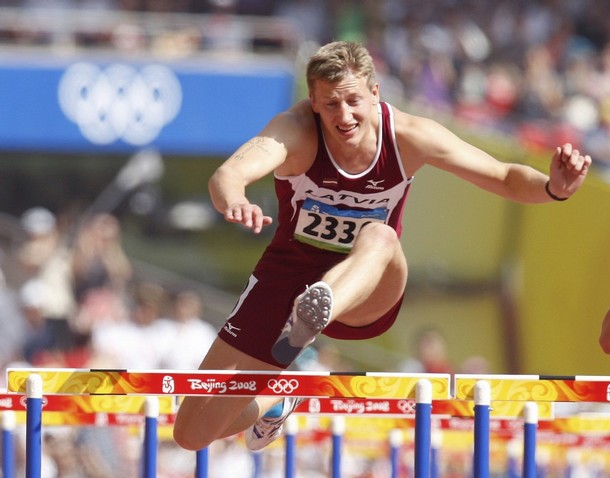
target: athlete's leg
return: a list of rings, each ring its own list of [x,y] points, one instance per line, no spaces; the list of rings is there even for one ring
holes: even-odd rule
[[[191,450],[199,450],[211,444],[214,440],[232,435],[244,430],[249,427],[280,399],[273,397],[232,397],[212,396],[208,397],[194,396],[189,396],[184,398],[179,408],[174,426],[174,439],[182,447]],[[229,345],[221,339],[217,338],[199,367],[200,370],[262,370],[281,371],[281,369],[251,357]]]
[[[321,280],[329,285],[333,292],[332,319],[350,326],[364,326],[373,322],[395,305],[404,292],[408,275],[407,264],[400,241],[394,230],[387,225],[372,223],[363,228],[359,234],[351,251],[345,259],[322,276]]]
[[[333,320],[354,327],[361,327],[371,324],[395,306],[404,293],[407,277],[407,266],[400,242],[394,230],[387,225],[374,223],[368,225],[360,231],[352,249],[345,259],[337,264],[323,275],[320,281],[313,284],[297,297],[292,313],[272,349],[272,356],[281,364],[288,366],[309,343]]]

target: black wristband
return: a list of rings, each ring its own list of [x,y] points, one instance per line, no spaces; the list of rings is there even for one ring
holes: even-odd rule
[[[551,192],[549,187],[550,181],[551,180],[547,180],[547,181],[545,184],[545,190],[549,197],[550,197],[555,201],[565,201],[569,198],[565,197],[566,198],[559,197],[555,195]]]

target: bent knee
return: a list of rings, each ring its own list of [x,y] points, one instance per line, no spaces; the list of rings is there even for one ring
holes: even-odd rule
[[[389,225],[381,223],[368,223],[359,231],[358,238],[363,242],[371,242],[378,247],[384,249],[395,247],[400,247],[400,241],[396,231]]]
[[[196,413],[197,409],[193,410],[188,407],[188,401],[183,403],[177,414],[173,429],[173,437],[175,442],[181,447],[188,450],[196,451],[207,447],[218,437],[214,435],[215,431],[212,426],[205,426],[206,421],[204,417],[200,416]]]
[[[192,424],[180,425],[177,421],[173,429],[173,437],[175,442],[182,448],[193,451],[197,451],[208,447],[212,443],[213,439],[205,436],[204,432],[198,426],[195,430]]]

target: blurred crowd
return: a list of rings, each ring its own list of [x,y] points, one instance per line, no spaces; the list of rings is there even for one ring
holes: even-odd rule
[[[131,263],[122,247],[120,222],[111,214],[101,213],[85,219],[76,231],[64,228],[54,213],[43,207],[35,207],[25,211],[20,220],[26,235],[25,240],[2,261],[10,266],[5,269],[0,322],[3,331],[0,352],[1,363],[25,362],[35,366],[176,369],[196,369],[215,336],[216,328],[204,320],[202,298],[193,290],[170,290],[163,284],[138,280],[134,276]]]
[[[202,14],[209,21],[196,23],[178,23],[147,36],[136,24],[122,23],[113,30],[92,35],[91,25],[79,36],[83,47],[103,44],[137,53],[138,49],[183,56],[204,50],[235,49],[284,51],[311,43],[318,44],[337,39],[363,41],[373,53],[381,77],[395,79],[405,101],[429,106],[465,121],[510,135],[530,147],[549,148],[567,140],[591,154],[600,168],[610,167],[610,18],[605,0],[417,0],[406,2],[399,0],[46,0],[0,0],[0,5],[22,8],[34,20],[38,10],[63,9],[133,13],[183,13]],[[265,32],[254,33],[256,22],[241,21],[245,16],[288,21],[291,26],[268,24]],[[36,35],[25,24],[20,30],[23,42],[31,42]]]
[[[42,206],[25,210],[20,219],[25,239],[14,248],[4,251],[2,281],[0,285],[0,364],[3,370],[7,367],[56,367],[154,369],[197,369],[202,358],[216,336],[216,328],[205,320],[203,299],[197,291],[139,279],[134,275],[132,265],[121,244],[121,224],[113,215],[105,213],[95,214],[79,223],[78,228],[66,227],[54,213]],[[80,477],[137,476],[140,437],[123,428],[47,428],[44,435],[44,477]],[[23,453],[23,442],[19,440],[18,450]],[[20,453],[19,465],[23,466],[23,457]]]

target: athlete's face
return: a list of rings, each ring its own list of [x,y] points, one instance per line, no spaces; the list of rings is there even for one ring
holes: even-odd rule
[[[344,142],[357,143],[370,131],[371,118],[376,117],[376,109],[374,114],[373,109],[379,100],[379,92],[377,83],[372,90],[368,88],[366,78],[351,75],[343,80],[336,83],[330,83],[322,81],[317,81],[309,95],[313,110],[320,115],[325,134]]]

